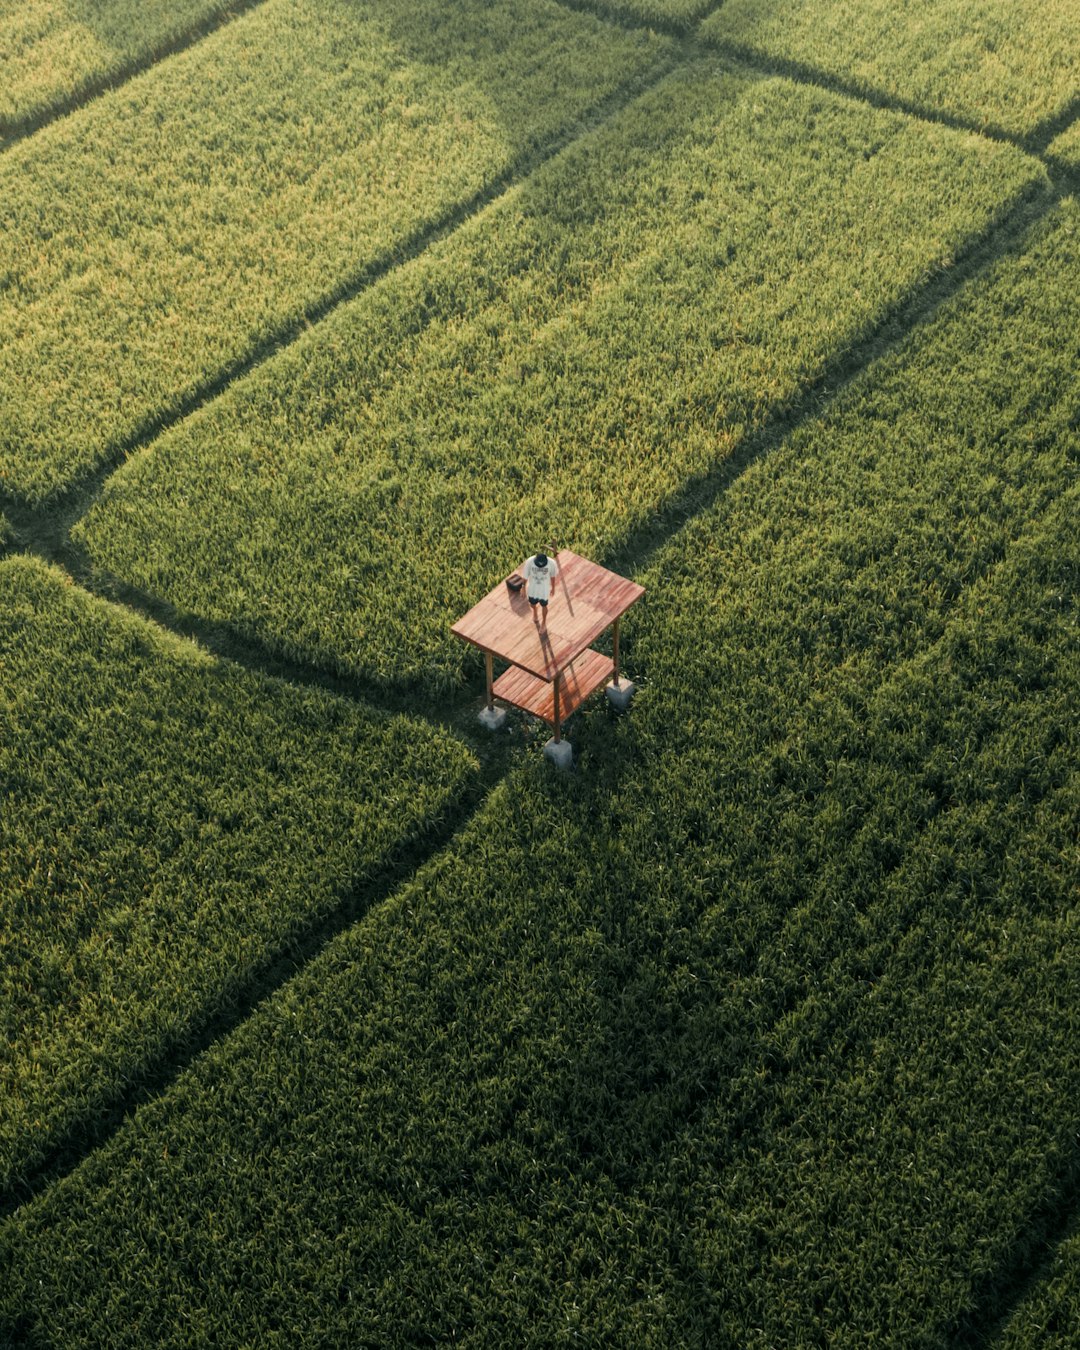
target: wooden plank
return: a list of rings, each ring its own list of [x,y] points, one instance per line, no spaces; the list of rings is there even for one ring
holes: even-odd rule
[[[566,667],[562,674],[560,696],[560,716],[564,721],[594,692],[610,680],[614,669],[611,658],[595,651],[586,651]],[[553,724],[555,716],[553,684],[517,667],[510,667],[493,684],[493,696]]]

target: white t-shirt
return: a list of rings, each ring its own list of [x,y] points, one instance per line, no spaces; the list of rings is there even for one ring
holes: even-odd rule
[[[527,584],[527,596],[533,599],[546,600],[550,598],[552,581],[559,575],[558,563],[549,554],[546,566],[542,568],[538,567],[535,560],[535,554],[526,561],[522,570]]]

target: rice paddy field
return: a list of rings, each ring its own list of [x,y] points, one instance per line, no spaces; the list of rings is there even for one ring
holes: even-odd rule
[[[233,1346],[1028,1347],[1080,1345],[1080,31],[1071,4],[769,0],[408,0],[0,3],[0,1346],[44,1348]],[[540,751],[550,729],[518,712],[495,734],[482,727],[483,658],[448,631],[466,609],[550,538],[646,587],[622,626],[622,665],[638,689],[623,713],[598,694],[566,724],[574,766],[559,771]]]

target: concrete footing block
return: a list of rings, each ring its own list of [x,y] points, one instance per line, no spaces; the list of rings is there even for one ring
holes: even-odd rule
[[[557,742],[552,738],[547,741],[543,748],[544,755],[558,767],[562,769],[569,769],[572,764],[572,746],[568,741],[564,740]]]
[[[631,682],[624,679],[617,685],[611,682],[606,688],[607,697],[612,705],[620,711],[626,709],[636,689],[635,685]]]
[[[485,706],[481,711],[478,719],[485,728],[490,731],[497,731],[503,728],[507,720],[507,711],[502,708]]]

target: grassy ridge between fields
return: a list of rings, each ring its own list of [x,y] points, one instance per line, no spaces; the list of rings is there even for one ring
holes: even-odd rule
[[[12,133],[49,115],[53,110],[69,106],[193,32],[235,9],[234,0],[109,0],[88,5],[70,0],[0,0],[0,148]]]
[[[464,746],[410,719],[388,717],[232,668],[73,587],[61,574],[23,557],[0,563],[0,793],[0,1192],[65,1134],[216,1011],[294,938],[441,819],[477,766]]]
[[[52,1345],[178,1345],[208,1336],[261,1345],[467,1343],[731,1344],[945,1345],[990,1279],[1008,1268],[1035,1210],[1076,1162],[1080,935],[1076,916],[1080,561],[1074,425],[1080,406],[1078,208],[1067,202],[1023,252],[1004,261],[739,481],[652,563],[647,601],[628,626],[629,660],[645,678],[633,715],[578,714],[576,776],[524,764],[448,851],[326,953],[77,1172],[4,1225],[6,1311],[12,1324]]]
[[[506,0],[383,0],[374,8],[336,0],[270,0],[0,158],[0,488],[37,504],[178,410],[269,341],[290,335],[308,313],[396,256],[626,82],[650,72],[671,43],[641,32],[631,34],[546,0],[525,6]]]
[[[550,535],[601,559],[799,394],[1019,198],[1045,184],[1043,167],[1009,147],[880,111],[777,78],[760,78],[711,61],[687,65],[550,163],[449,239],[383,281],[121,468],[75,533],[100,567],[190,612],[227,623],[297,658],[377,680],[454,681],[474,659],[447,629],[501,575]]]
[[[780,60],[818,71],[868,95],[896,99],[934,116],[945,114],[980,129],[1018,138],[1031,137],[1073,108],[1080,93],[1080,29],[1073,0],[1046,0],[1036,6],[1018,5],[1008,0],[971,0],[960,8],[948,0],[930,0],[915,7],[895,5],[888,0],[725,0],[699,27],[703,38],[727,44],[760,60]]]

